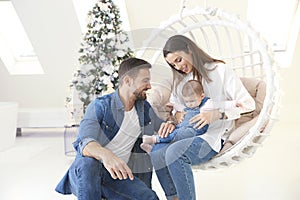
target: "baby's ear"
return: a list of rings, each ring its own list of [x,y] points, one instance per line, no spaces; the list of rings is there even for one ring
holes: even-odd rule
[[[202,100],[205,96],[205,94],[203,92],[201,95]]]

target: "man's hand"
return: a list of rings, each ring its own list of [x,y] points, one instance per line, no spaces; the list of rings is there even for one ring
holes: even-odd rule
[[[109,150],[105,148],[103,148],[102,155],[102,161],[104,166],[108,171],[113,179],[120,179],[120,180],[129,178],[131,180],[135,179],[134,178],[134,177],[131,170],[125,162],[121,159],[116,156]]]
[[[98,160],[101,160],[104,166],[108,171],[113,179],[119,179],[121,180],[129,178],[131,180],[135,179],[134,178],[134,177],[131,170],[125,162],[121,159],[116,156],[110,150],[106,148],[101,146],[99,143],[95,142],[91,142],[87,144],[83,150],[83,155],[86,156],[92,157]]]
[[[158,131],[159,136],[163,138],[168,136],[175,128],[175,123],[171,121],[167,121],[167,122],[162,123],[159,130]]]

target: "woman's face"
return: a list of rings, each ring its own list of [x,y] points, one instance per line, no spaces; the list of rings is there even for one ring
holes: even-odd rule
[[[168,63],[176,69],[187,74],[191,72],[193,68],[192,59],[192,54],[190,53],[186,53],[182,51],[177,51],[173,53],[168,53],[165,59]]]

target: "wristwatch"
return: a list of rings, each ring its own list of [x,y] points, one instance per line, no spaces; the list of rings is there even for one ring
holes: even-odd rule
[[[225,112],[221,112],[221,117],[218,119],[222,120],[225,119]]]

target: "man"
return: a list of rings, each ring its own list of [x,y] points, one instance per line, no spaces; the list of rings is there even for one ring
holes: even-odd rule
[[[150,81],[150,71],[151,65],[147,62],[141,59],[135,58],[129,58],[121,63],[119,70],[119,87],[114,93],[103,96],[96,99],[88,106],[83,119],[80,124],[78,136],[74,146],[77,152],[76,158],[63,178],[56,188],[56,191],[63,194],[69,194],[73,193],[79,200],[100,200],[101,198],[112,199],[131,199],[150,200],[158,199],[157,195],[151,189],[152,165],[149,157],[140,147],[141,139],[143,135],[151,135],[156,131],[162,134],[171,132],[174,128],[174,124],[164,123],[155,114],[149,103],[146,100],[146,91],[151,88]]]

